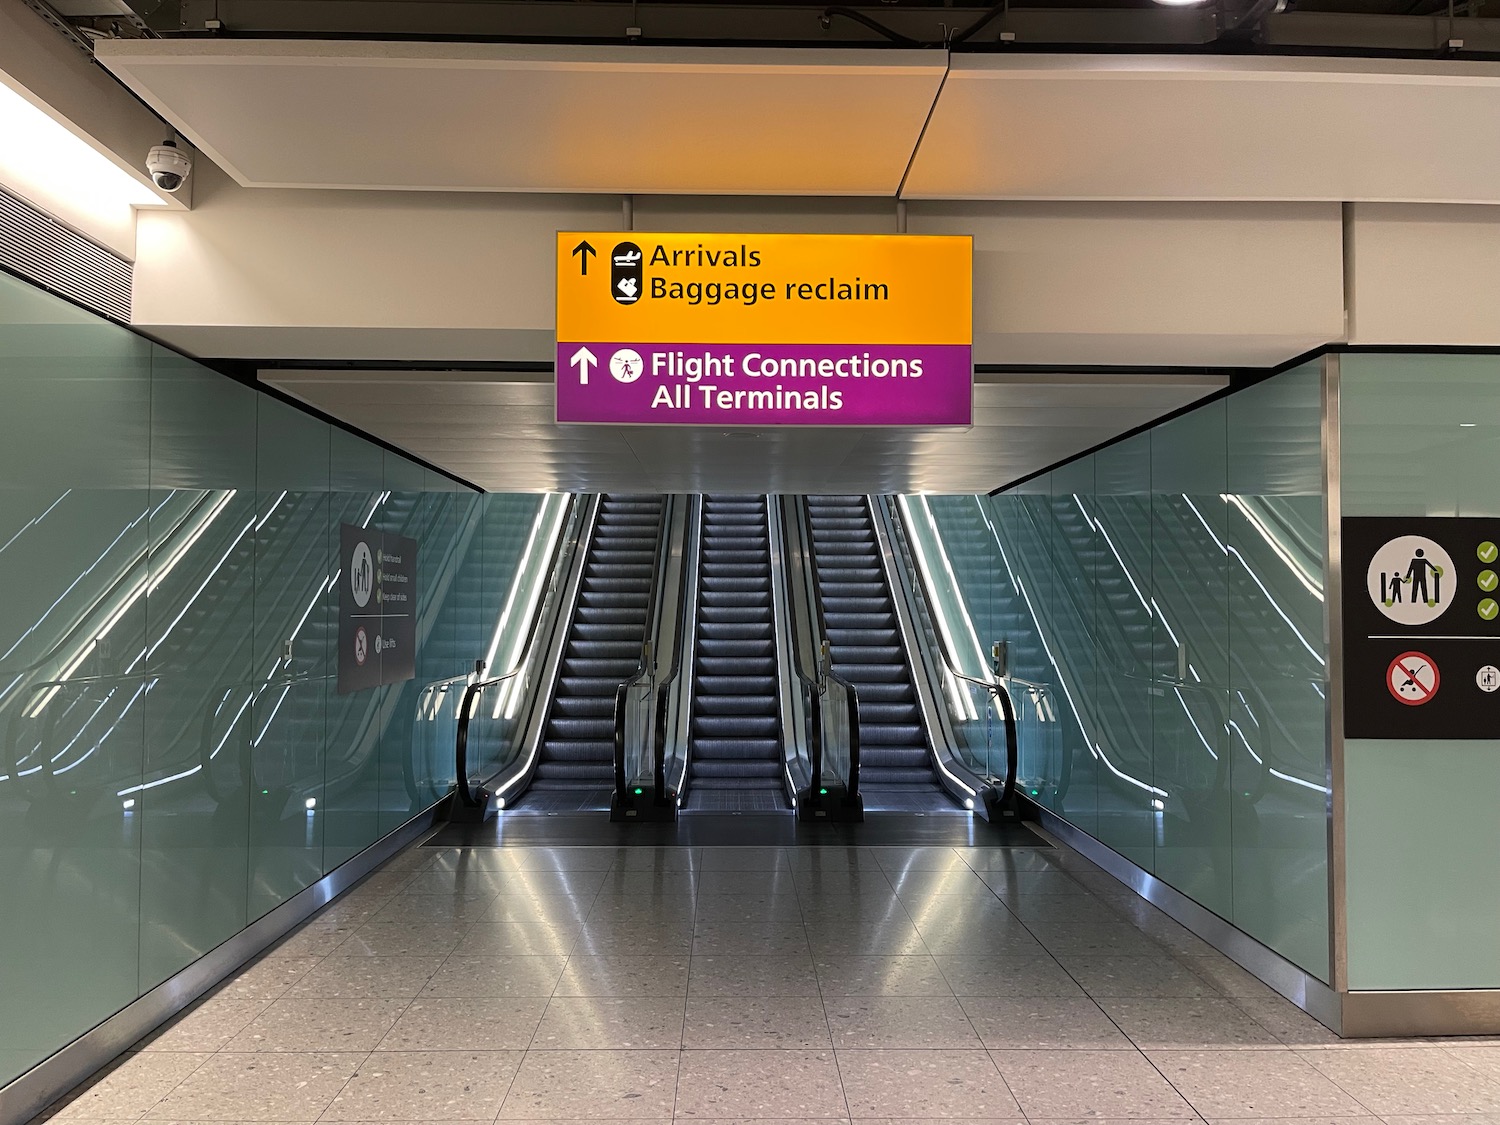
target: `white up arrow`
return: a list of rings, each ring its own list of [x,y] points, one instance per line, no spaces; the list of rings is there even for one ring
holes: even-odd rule
[[[580,380],[580,385],[587,385],[590,369],[597,365],[598,359],[586,346],[582,346],[571,356],[570,365],[578,369]]]

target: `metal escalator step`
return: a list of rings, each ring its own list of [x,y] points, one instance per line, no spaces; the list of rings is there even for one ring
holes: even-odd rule
[[[552,712],[553,717],[576,718],[604,718],[613,723],[614,701],[607,697],[583,696],[574,697],[564,696],[554,700]]]
[[[773,626],[770,621],[760,622],[730,622],[700,621],[699,628],[700,636],[708,640],[762,641],[772,637]]]
[[[697,667],[700,672],[710,675],[745,673],[759,673],[769,668],[771,674],[775,673],[774,641],[767,639],[763,641],[749,642],[740,640],[731,642],[719,641],[699,641]]]
[[[577,740],[547,739],[543,745],[542,765],[564,766],[571,770],[575,767],[595,765],[601,762],[613,763],[613,738],[606,742]]]
[[[585,716],[579,717],[554,714],[550,718],[547,729],[547,741],[591,741],[612,743],[615,728],[612,713],[603,717],[593,716]]]
[[[766,716],[767,697],[761,694],[751,694],[747,692],[720,694],[706,694],[702,689],[702,683],[700,679],[700,689],[694,699],[695,709],[699,715],[720,717],[727,716]],[[758,684],[759,679],[750,681]]]
[[[726,675],[704,674],[700,661],[695,698],[713,699],[732,696],[740,696],[773,698],[777,683],[775,675],[744,675],[738,674]]]
[[[693,788],[707,791],[718,790],[781,790],[783,783],[779,767],[774,767],[774,771],[753,775],[733,775],[710,772],[699,775],[695,774]]]
[[[771,607],[767,604],[729,605],[700,603],[700,620],[710,624],[734,624],[749,623],[770,625]]]
[[[692,719],[692,729],[695,738],[708,739],[774,740],[779,730],[779,721],[774,713],[768,714],[762,709],[758,713],[718,714],[696,711]]]
[[[862,751],[872,749],[878,746],[900,746],[921,745],[925,742],[923,729],[919,723],[905,724],[883,723],[864,723],[861,714],[860,740]]]
[[[920,712],[915,700],[885,702],[871,699],[864,691],[859,691],[858,710],[862,726],[877,724],[920,724]]]

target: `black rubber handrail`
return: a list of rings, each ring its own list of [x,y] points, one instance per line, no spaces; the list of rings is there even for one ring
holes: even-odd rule
[[[820,656],[816,679],[810,679],[799,666],[794,665],[794,672],[811,689],[812,709],[810,713],[813,736],[809,749],[809,757],[814,789],[820,787],[823,763],[822,726],[821,716],[825,677],[841,687],[847,694],[849,731],[849,773],[846,779],[846,794],[851,799],[859,793],[860,739],[857,690],[853,684],[833,671],[831,651],[825,615],[817,580],[817,568],[806,496],[798,497],[794,504],[803,552],[803,571],[809,599],[814,606],[817,648]],[[783,521],[784,558],[790,558],[789,533]],[[800,666],[800,652],[794,654]]]
[[[614,756],[615,790],[617,797],[623,800],[626,794],[625,735],[626,705],[629,689],[649,677],[654,689],[656,685],[654,649],[649,636],[642,642],[642,655],[635,673],[616,689]],[[657,544],[653,566],[654,579],[648,598],[644,620],[647,631],[656,619],[658,606],[666,579],[666,563],[669,552],[671,519],[670,498],[663,496]],[[663,770],[657,753],[658,763],[653,773],[657,780],[657,800],[663,797],[661,781]]]
[[[577,519],[578,501],[576,497],[571,502],[568,516],[563,525],[564,533],[557,536],[544,572],[550,585],[547,595],[538,600],[518,662],[513,668],[500,676],[470,684],[461,702],[455,741],[455,794],[457,803],[467,808],[481,808],[485,802],[475,794],[468,775],[468,739],[474,699],[483,691],[517,676],[530,664],[540,626],[557,591],[558,565],[563,551],[570,538],[565,529]],[[469,678],[465,675],[433,682],[422,689]],[[475,669],[483,670],[483,661],[476,660]]]

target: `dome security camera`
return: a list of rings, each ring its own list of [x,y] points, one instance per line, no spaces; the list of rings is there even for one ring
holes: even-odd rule
[[[177,192],[192,171],[193,164],[190,156],[177,148],[175,142],[169,139],[162,144],[151,148],[146,161],[146,168],[157,187],[168,192]]]

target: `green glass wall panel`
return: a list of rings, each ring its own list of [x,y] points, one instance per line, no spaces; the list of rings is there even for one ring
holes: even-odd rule
[[[1229,400],[1229,496],[1228,517],[1231,684],[1229,734],[1234,825],[1234,908],[1230,920],[1326,982],[1329,970],[1327,679],[1325,632],[1325,504],[1322,461],[1322,376],[1315,362],[1233,395]]]
[[[1097,586],[1100,591],[1096,742],[1100,754],[1098,836],[1106,844],[1148,870],[1153,870],[1157,820],[1152,751],[1153,712],[1151,679],[1154,638],[1152,560],[1151,434],[1146,432],[1095,454],[1095,501],[1093,514],[1100,542],[1095,557]]]
[[[481,496],[403,458],[0,274],[0,576],[14,590],[0,610],[0,1082],[16,1077],[444,795],[452,780],[451,745],[416,761],[411,715],[427,678],[465,673],[494,632],[541,498]],[[399,532],[420,541],[417,677],[402,685],[339,696],[336,686],[339,526],[344,522]]]
[[[331,634],[334,618],[328,589],[332,576],[329,524],[330,426],[288,405],[262,396],[258,410],[255,641],[249,697],[251,701],[250,850],[249,918],[258,918],[322,876],[326,806],[324,778],[327,708],[336,670]]]
[[[147,343],[0,273],[0,542],[0,577],[8,591],[0,606],[0,885],[0,1084],[43,1059],[64,1042],[134,999],[139,991],[139,820],[129,794],[142,780],[144,676],[123,671],[146,641],[143,596],[149,503],[150,351]]]
[[[139,666],[147,672],[145,779],[140,793],[141,853],[141,970],[143,987],[152,987],[245,927],[247,907],[248,788],[251,726],[248,695],[254,634],[256,486],[256,392],[157,347],[152,354],[150,581],[147,591],[147,647]],[[173,505],[192,503],[185,519],[174,514]]]
[[[1095,745],[1097,734],[1096,718],[1086,708],[1097,696],[1099,651],[1098,640],[1097,571],[1101,540],[1091,514],[1095,507],[1095,459],[1084,458],[1054,470],[1050,477],[1052,486],[1050,520],[1053,564],[1052,635],[1047,651],[1062,667],[1053,675],[1050,660],[1042,669],[1047,672],[1045,697],[1025,700],[1034,711],[1040,708],[1049,737],[1049,772],[1053,776],[1051,809],[1092,835],[1098,831],[1100,761]]]
[[[1229,664],[1226,405],[1222,400],[1160,425],[1152,431],[1152,601],[1154,613],[1150,699],[1152,711],[1152,784],[1157,789],[1155,875],[1224,918],[1233,912],[1232,833],[1228,739]]]
[[[326,819],[324,826],[324,868],[331,869],[351,857],[379,835],[380,744],[389,689],[382,688],[342,695],[331,690],[328,697],[327,730],[328,753],[325,762]],[[371,527],[385,505],[383,450],[336,427],[331,432],[331,507],[329,515],[330,558],[338,559],[340,527],[344,524]],[[336,581],[329,595],[331,643],[336,647],[339,588]]]
[[[1020,713],[1021,787],[1028,795],[1325,981],[1329,963],[1325,609],[1322,598],[1325,549],[1320,364],[1292,371],[1166,422],[992,498],[942,498],[931,503],[950,560],[966,560],[958,584],[972,617],[1010,640]],[[1043,687],[1043,708],[1021,682]],[[981,559],[992,544],[994,563],[986,576]],[[990,518],[974,519],[969,504]]]
[[[1344,752],[1349,985],[1354,989],[1456,989],[1500,987],[1500,875],[1493,860],[1498,835],[1493,796],[1500,772],[1500,739],[1489,740],[1347,740]],[[1349,355],[1341,358],[1342,493],[1345,516],[1437,516],[1500,517],[1495,468],[1500,451],[1500,356]],[[1462,672],[1444,669],[1444,681]],[[1403,829],[1420,824],[1420,834]]]

